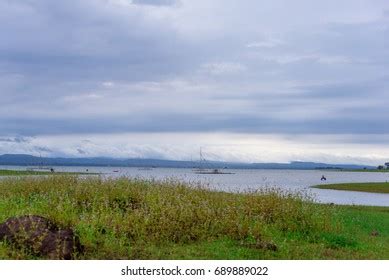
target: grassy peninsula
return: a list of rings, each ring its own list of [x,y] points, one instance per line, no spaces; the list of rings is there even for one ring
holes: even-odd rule
[[[389,182],[382,182],[377,183],[353,183],[333,184],[329,184],[313,186],[316,188],[323,189],[341,190],[348,191],[368,192],[373,193],[389,193]]]
[[[241,194],[211,191],[201,186],[189,185],[174,181],[152,181],[121,179],[103,180],[97,177],[81,178],[74,176],[48,176],[44,177],[25,177],[5,178],[0,181],[0,224],[10,217],[31,214],[40,215],[50,219],[62,227],[71,227],[76,233],[85,249],[82,254],[77,255],[77,259],[389,259],[389,208],[324,205],[317,204],[303,194],[292,194],[273,189],[264,191]],[[6,242],[0,242],[0,259],[36,259],[40,256],[31,255],[25,248],[14,248]]]
[[[340,169],[335,171],[350,172],[366,172],[385,173],[389,172],[389,169]]]
[[[97,173],[89,173],[69,172],[57,172],[43,171],[39,171],[19,170],[12,170],[0,169],[0,176],[29,176],[48,175],[74,175],[90,174],[92,175]]]

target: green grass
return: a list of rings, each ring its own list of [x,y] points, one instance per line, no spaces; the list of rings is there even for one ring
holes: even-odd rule
[[[343,190],[348,191],[370,192],[373,193],[389,193],[389,183],[387,182],[384,182],[380,183],[355,183],[333,184],[329,184],[313,186],[314,188],[325,189]]]
[[[188,185],[174,181],[151,181],[120,179],[103,180],[99,178],[80,178],[73,176],[50,176],[46,177],[17,177],[0,180],[0,223],[11,217],[29,214],[41,215],[50,219],[61,226],[73,228],[85,247],[85,252],[76,259],[389,259],[389,208],[318,205],[303,194],[291,194],[274,189],[258,192],[236,194],[211,191],[200,186]],[[24,248],[15,249],[9,244],[0,241],[0,259],[35,259],[40,257],[31,255]],[[372,231],[378,231],[378,236],[371,236]]]
[[[382,173],[389,172],[389,169],[341,169],[338,171],[353,172],[377,172]]]
[[[334,168],[318,168],[314,170],[318,170],[322,171],[337,172],[375,172],[382,173],[389,172],[389,169],[356,169],[352,169]]]
[[[91,174],[96,174],[94,173],[89,173],[69,172],[60,172],[38,171],[18,170],[1,170],[0,168],[0,176],[27,176],[46,175],[66,175],[64,174],[72,175]]]

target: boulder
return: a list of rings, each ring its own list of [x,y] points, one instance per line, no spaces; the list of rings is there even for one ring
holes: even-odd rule
[[[25,248],[29,250],[34,254],[42,256],[51,259],[73,259],[75,254],[82,252],[82,247],[77,237],[74,233],[72,229],[62,229],[52,222],[44,217],[33,215],[27,215],[25,216],[8,218],[4,223],[0,224],[0,241],[4,240],[14,245],[19,248]]]

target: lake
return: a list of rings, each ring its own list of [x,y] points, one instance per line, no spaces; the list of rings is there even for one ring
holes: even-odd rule
[[[275,187],[286,190],[307,192],[315,198],[318,202],[325,203],[366,205],[383,206],[389,206],[389,194],[379,194],[358,192],[331,190],[325,190],[310,188],[310,186],[315,185],[322,184],[362,182],[382,182],[389,181],[389,173],[365,172],[349,172],[314,170],[263,170],[259,169],[251,170],[227,170],[235,174],[195,174],[191,169],[177,168],[154,168],[147,170],[140,168],[118,167],[69,167],[55,167],[56,171],[62,171],[85,172],[87,168],[89,172],[100,173],[105,177],[123,177],[153,179],[159,180],[174,179],[192,183],[200,183],[205,184],[214,189],[233,192],[240,192],[262,188]],[[2,166],[1,169],[25,170],[25,167]],[[319,180],[323,174],[328,179],[324,183]]]

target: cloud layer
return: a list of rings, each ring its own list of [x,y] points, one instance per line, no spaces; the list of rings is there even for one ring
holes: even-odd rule
[[[272,135],[278,138],[329,135],[340,144],[352,134],[352,142],[371,143],[365,154],[366,159],[375,159],[374,145],[389,134],[387,122],[389,118],[389,52],[389,3],[383,0],[335,1],[257,1],[217,0],[213,1],[165,0],[95,0],[54,2],[47,0],[15,0],[0,2],[0,151],[9,152],[20,149],[1,139],[15,139],[75,136],[79,140],[85,135],[119,135],[142,134],[144,144],[155,148],[146,135],[238,135],[256,139],[262,135]],[[67,153],[73,155],[62,141],[58,141],[58,147],[39,145],[33,145],[26,150],[32,153],[44,150],[53,155]],[[311,156],[312,161],[322,152],[336,157],[336,153],[323,143]],[[248,158],[242,148],[241,153],[234,151],[236,159],[261,161],[259,154],[257,159]],[[190,153],[181,146],[176,151],[169,150],[170,156]],[[73,147],[73,151],[86,151],[86,143]],[[128,155],[127,151],[112,152],[113,156]],[[225,141],[222,136],[218,141],[222,146]],[[346,161],[349,154],[342,153]]]

